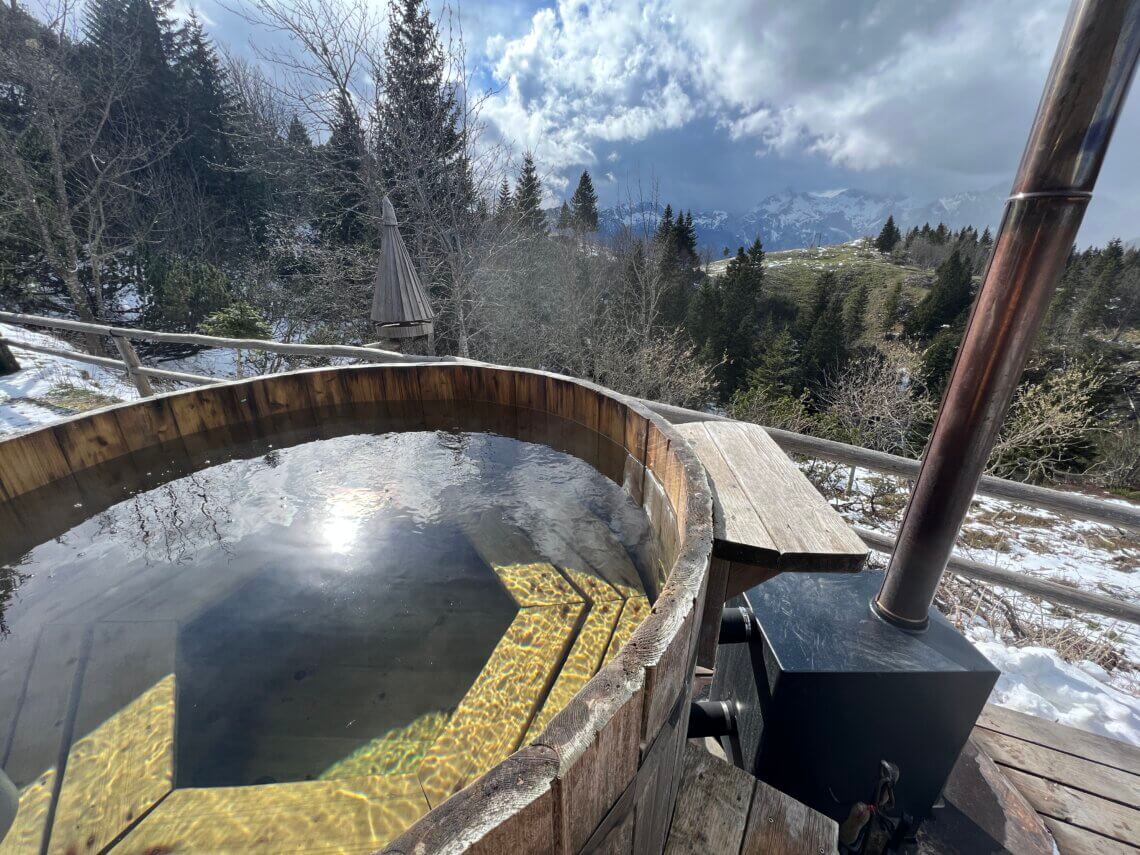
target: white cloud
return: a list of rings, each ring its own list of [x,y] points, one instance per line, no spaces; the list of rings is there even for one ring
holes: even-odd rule
[[[642,140],[656,132],[683,127],[699,118],[714,120],[731,138],[754,141],[760,151],[814,154],[833,164],[860,170],[895,165],[968,173],[1010,170],[1033,111],[1064,18],[1065,0],[922,0],[798,0],[794,3],[727,0],[713,4],[679,0],[599,0],[590,4],[561,0],[534,14],[525,32],[515,38],[493,37],[487,40],[488,61],[501,91],[488,103],[487,118],[503,136],[535,151],[539,161],[552,170],[618,158],[597,153],[606,144]]]

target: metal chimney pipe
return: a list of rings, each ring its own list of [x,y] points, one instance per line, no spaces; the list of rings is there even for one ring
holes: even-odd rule
[[[1140,53],[1140,0],[1073,0],[1059,44],[981,285],[915,482],[884,582],[871,606],[880,617],[908,629],[923,629],[927,624],[929,608],[1036,335],[1062,273],[1089,200]]]

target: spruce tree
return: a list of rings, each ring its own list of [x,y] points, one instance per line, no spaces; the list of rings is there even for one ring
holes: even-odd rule
[[[1110,305],[1116,293],[1118,281],[1123,267],[1123,247],[1120,239],[1113,239],[1108,244],[1095,265],[1091,286],[1087,290],[1076,311],[1074,325],[1077,332],[1085,332],[1103,324],[1108,317]]]
[[[308,130],[298,117],[294,115],[291,120],[287,132],[287,141],[292,149],[298,151],[306,151],[312,148],[312,141]]]
[[[836,374],[843,367],[848,355],[848,345],[843,324],[844,304],[843,295],[836,293],[831,296],[823,310],[815,320],[804,346],[803,356],[804,376],[807,383],[814,385],[823,385],[827,378]]]
[[[575,225],[575,221],[568,205],[564,199],[561,205],[557,225],[558,230],[567,230]]]
[[[517,218],[522,228],[531,234],[545,236],[547,232],[546,216],[541,207],[543,191],[532,154],[528,152],[524,156],[523,164],[517,182],[513,202]]]
[[[865,283],[861,283],[847,298],[844,307],[844,335],[847,341],[854,345],[861,339],[866,329],[865,317],[869,299],[869,293]]]
[[[799,372],[799,356],[796,342],[788,329],[782,329],[776,334],[770,329],[761,337],[754,368],[748,373],[748,387],[756,389],[770,400],[797,397],[801,388],[801,380]]]
[[[901,234],[893,218],[893,215],[889,215],[887,220],[879,234],[875,242],[876,248],[881,252],[886,254],[891,252],[901,239]]]
[[[179,110],[183,136],[179,151],[188,170],[209,194],[221,194],[228,175],[227,169],[233,165],[227,123],[230,101],[224,71],[212,45],[206,37],[196,13],[193,9],[186,23],[179,31],[174,69],[179,91]]]
[[[581,175],[576,189],[571,200],[572,221],[574,229],[580,232],[595,232],[598,228],[598,221],[597,196],[588,170],[584,170]]]
[[[456,218],[474,211],[475,196],[459,94],[447,77],[447,58],[437,29],[430,15],[426,0],[391,0],[389,7],[389,27],[384,49],[383,77],[378,81],[382,92],[375,118],[376,154],[387,193],[417,243],[414,251],[431,259],[422,269],[436,269],[438,258],[447,250],[441,243],[441,224],[454,229]]]
[[[762,289],[764,280],[764,253],[758,237],[748,250],[740,249],[737,255],[729,264],[721,283],[721,305],[718,313],[722,331],[722,351],[727,359],[723,368],[723,391],[728,397],[742,386],[752,363],[756,343],[760,330]]]
[[[897,280],[888,291],[884,303],[882,313],[882,322],[884,332],[889,332],[893,327],[898,318],[899,311],[901,306],[902,288],[902,284],[901,280]]]
[[[906,330],[909,335],[925,339],[934,336],[943,326],[954,323],[968,308],[972,300],[972,279],[970,267],[963,260],[956,248],[938,269],[935,281],[930,291],[918,305],[908,319]]]
[[[495,216],[501,221],[505,221],[510,218],[513,210],[513,198],[508,180],[505,176],[501,182],[495,207]]]
[[[110,125],[104,132],[122,137],[143,129],[143,133],[157,140],[172,124],[175,83],[170,61],[173,39],[166,6],[153,4],[148,0],[96,0],[88,8],[84,26],[84,43],[90,67],[83,76],[85,83],[94,90],[90,96],[98,106],[109,93],[116,97],[111,106]]]
[[[364,183],[365,161],[367,157],[364,135],[358,115],[352,104],[346,98],[337,98],[335,117],[328,140],[321,149],[320,198],[318,217],[320,230],[326,240],[343,245],[356,245],[364,241],[370,233],[366,216],[367,196]]]

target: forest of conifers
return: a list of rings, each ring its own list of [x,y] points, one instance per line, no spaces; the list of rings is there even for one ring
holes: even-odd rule
[[[391,0],[384,23],[364,0],[243,0],[235,7],[270,46],[250,57],[212,42],[195,15],[175,21],[169,0],[92,0],[35,17],[16,4],[0,6],[0,299],[5,308],[146,327],[319,343],[374,341],[368,310],[379,251],[381,199],[393,199],[403,235],[436,309],[435,351],[583,376],[627,393],[679,404],[720,407],[745,418],[913,456],[921,450],[992,241],[990,232],[925,225],[902,234],[891,219],[878,237],[851,249],[859,265],[805,268],[813,281],[799,293],[781,287],[758,239],[713,272],[699,250],[691,216],[666,206],[656,225],[631,222],[616,235],[599,236],[596,194],[588,171],[552,217],[540,162],[489,137],[479,115],[484,98],[468,80],[461,37],[447,19],[435,20],[422,0]],[[991,471],[1038,482],[1080,477],[1124,494],[1140,490],[1140,440],[1136,411],[1140,322],[1140,252],[1115,242],[1073,253],[993,458]],[[656,204],[655,188],[635,187],[627,195]]]

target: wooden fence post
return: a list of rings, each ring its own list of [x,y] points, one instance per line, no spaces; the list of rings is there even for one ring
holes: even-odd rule
[[[141,396],[148,397],[154,395],[154,390],[148,378],[137,370],[142,365],[135,350],[127,338],[117,335],[112,335],[113,340],[127,369],[129,375]]]
[[[20,370],[20,365],[6,344],[0,342],[0,376],[14,373]]]

